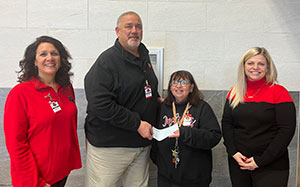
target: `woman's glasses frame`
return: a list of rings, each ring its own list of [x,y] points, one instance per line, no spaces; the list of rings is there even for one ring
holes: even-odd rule
[[[170,83],[174,86],[177,86],[179,84],[182,86],[186,86],[191,83],[189,82],[191,81],[185,80],[174,80]]]

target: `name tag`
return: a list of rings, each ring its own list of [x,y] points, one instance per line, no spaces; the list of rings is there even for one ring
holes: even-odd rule
[[[186,126],[191,126],[192,124],[191,125],[192,121],[191,117],[187,116],[186,115],[183,121],[183,124],[181,125]]]
[[[149,85],[144,87],[145,91],[145,95],[146,99],[151,98],[152,97],[152,93],[151,86]]]
[[[61,111],[61,109],[58,103],[59,102],[53,101],[49,101],[49,103],[54,113],[56,113],[60,111]]]

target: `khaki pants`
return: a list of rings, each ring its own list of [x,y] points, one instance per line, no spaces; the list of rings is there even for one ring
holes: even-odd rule
[[[118,147],[116,148],[112,147],[108,148],[100,147],[96,147],[92,145],[87,141],[87,148],[86,171],[85,187],[117,187],[122,178],[123,187],[147,187],[149,178],[149,162],[150,146],[146,147],[136,148],[126,148]]]

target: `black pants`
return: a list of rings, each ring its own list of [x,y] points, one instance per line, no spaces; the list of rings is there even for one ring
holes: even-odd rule
[[[230,176],[232,184],[233,187],[287,187],[288,180],[289,174],[289,170],[273,170],[261,168],[258,168],[253,171],[245,170],[241,170],[239,165],[237,163],[233,158],[229,158],[229,166]]]
[[[159,175],[157,177],[157,181],[158,187],[209,187],[209,183],[201,183],[187,184],[181,185],[172,183],[163,177]]]
[[[66,183],[68,176],[65,177],[65,178],[59,181],[52,185],[50,186],[53,187],[64,187]]]

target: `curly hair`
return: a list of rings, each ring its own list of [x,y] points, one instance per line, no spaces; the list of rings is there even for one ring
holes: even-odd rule
[[[181,79],[190,81],[190,84],[193,85],[193,89],[191,93],[189,93],[188,98],[188,102],[193,105],[196,106],[199,104],[199,101],[203,100],[204,96],[200,90],[199,90],[195,81],[191,73],[187,71],[181,70],[173,73],[172,74],[169,81],[168,87],[167,96],[164,101],[166,104],[171,105],[174,100],[174,97],[171,91],[172,81],[175,80],[179,80]]]
[[[36,55],[36,51],[38,47],[41,43],[50,43],[54,45],[54,46],[59,52],[60,57],[61,65],[55,76],[55,81],[63,87],[64,87],[68,86],[71,82],[70,83],[70,78],[73,74],[70,70],[72,66],[69,60],[72,59],[71,55],[61,42],[58,40],[49,36],[41,36],[37,38],[36,39],[36,40],[26,48],[23,59],[19,62],[19,66],[21,70],[16,73],[20,74],[18,77],[18,82],[28,81],[32,78],[34,77],[38,79],[39,79],[38,73],[38,69],[35,66]]]

